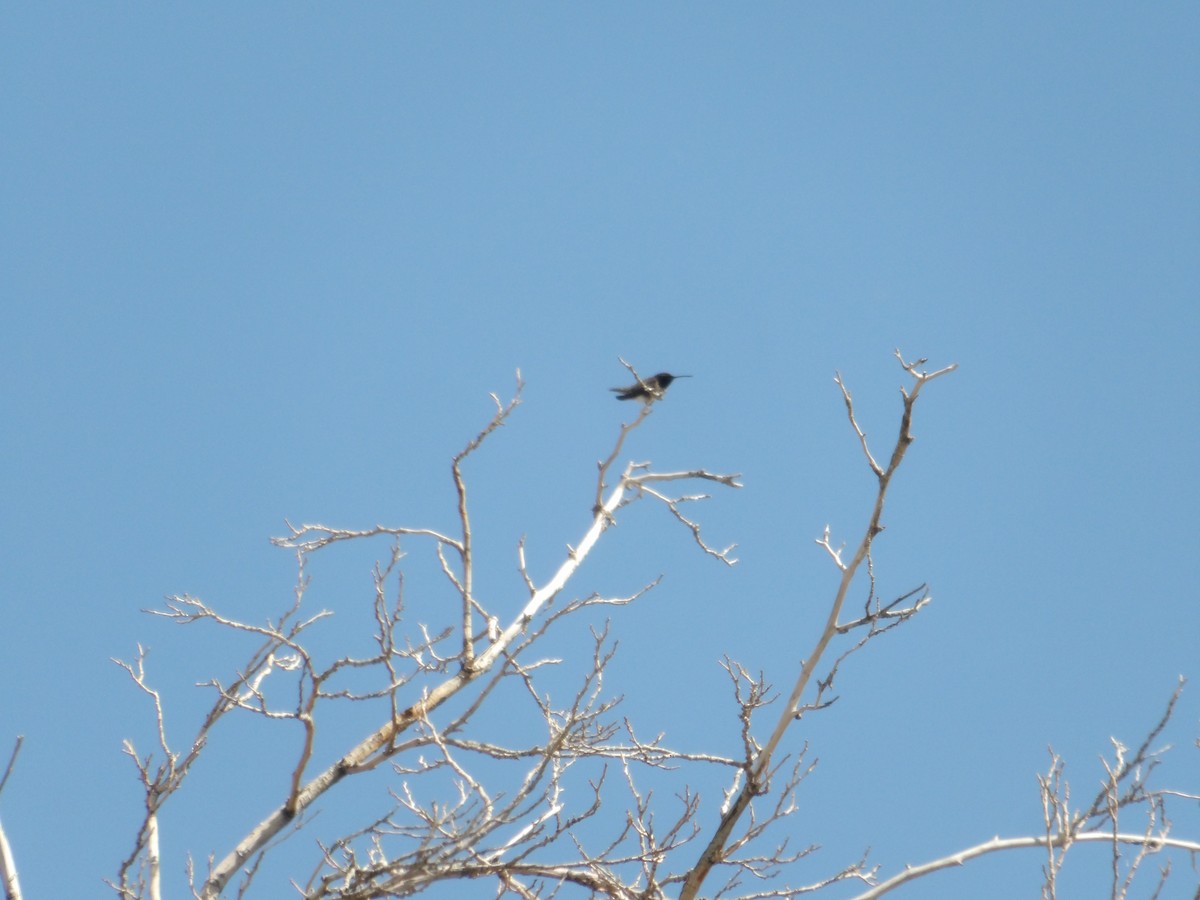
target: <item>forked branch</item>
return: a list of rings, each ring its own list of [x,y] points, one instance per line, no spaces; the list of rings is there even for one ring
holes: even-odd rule
[[[1183,686],[1182,678],[1168,702],[1165,713],[1130,757],[1120,741],[1113,740],[1114,762],[1102,761],[1106,773],[1099,793],[1087,809],[1071,810],[1070,787],[1065,778],[1063,760],[1052,751],[1049,773],[1038,778],[1044,822],[1043,834],[1006,838],[996,837],[941,858],[911,867],[859,894],[854,900],[873,900],[913,881],[992,853],[1041,847],[1047,854],[1042,895],[1047,900],[1057,897],[1057,880],[1068,850],[1078,844],[1098,843],[1109,847],[1113,868],[1111,897],[1125,897],[1140,863],[1149,856],[1168,849],[1184,850],[1194,857],[1200,853],[1200,842],[1171,837],[1165,804],[1172,797],[1196,802],[1200,797],[1151,787],[1148,781],[1163,752],[1150,749],[1168,723]],[[1144,820],[1141,828],[1126,830],[1121,827],[1121,813],[1132,810],[1139,811]],[[1168,866],[1159,879],[1165,881]],[[1125,851],[1132,849],[1132,859]]]
[[[832,556],[842,574],[824,626],[811,652],[804,660],[798,677],[775,726],[757,757],[749,767],[746,778],[735,798],[727,806],[712,837],[689,873],[680,894],[680,900],[695,900],[701,887],[714,867],[727,861],[735,826],[750,807],[753,799],[768,789],[774,756],[784,735],[803,709],[802,700],[830,643],[844,629],[839,620],[849,591],[861,564],[869,558],[872,542],[882,529],[881,521],[888,488],[912,440],[911,424],[914,405],[924,386],[934,379],[955,370],[954,364],[933,372],[921,371],[925,358],[907,364],[897,349],[896,357],[913,381],[911,390],[902,388],[903,408],[899,433],[886,470],[880,466],[870,452],[865,434],[856,419],[852,399],[839,374],[834,376],[843,396],[851,426],[859,440],[868,464],[878,481],[878,489],[865,533],[849,562],[843,561],[840,549],[835,551],[830,544],[827,530],[824,538],[818,541]]]

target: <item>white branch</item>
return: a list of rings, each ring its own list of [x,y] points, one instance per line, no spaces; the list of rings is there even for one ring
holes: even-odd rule
[[[1065,835],[1052,837],[1036,836],[1009,838],[996,837],[988,841],[936,860],[909,868],[884,882],[857,896],[853,900],[872,900],[885,894],[906,883],[942,869],[958,867],[973,859],[999,851],[1040,847],[1058,847],[1067,842],[1073,843],[1094,842],[1110,844],[1115,840],[1122,844],[1145,846],[1155,850],[1170,847],[1200,853],[1200,843],[1176,839],[1164,836],[1148,836],[1144,834],[1122,833],[1115,835],[1109,833],[1088,833],[1071,836]]]

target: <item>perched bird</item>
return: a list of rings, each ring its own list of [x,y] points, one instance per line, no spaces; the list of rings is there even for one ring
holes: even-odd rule
[[[625,387],[611,388],[610,390],[617,393],[617,400],[640,399],[648,403],[663,396],[667,387],[677,378],[693,377],[689,375],[674,375],[664,372],[660,372],[638,383]]]

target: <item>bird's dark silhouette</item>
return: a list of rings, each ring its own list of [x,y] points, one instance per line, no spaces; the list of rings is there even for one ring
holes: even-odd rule
[[[674,375],[664,372],[660,372],[638,383],[625,387],[610,388],[618,395],[617,400],[640,399],[648,403],[663,396],[667,388],[675,379],[680,378],[693,377],[689,375]]]

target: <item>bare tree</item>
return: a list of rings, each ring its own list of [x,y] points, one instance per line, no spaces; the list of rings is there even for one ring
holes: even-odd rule
[[[662,394],[630,367],[647,400],[599,464],[591,523],[548,581],[538,584],[526,566],[524,540],[514,550],[526,594],[517,602],[492,599],[476,587],[472,523],[464,464],[511,416],[521,401],[522,379],[507,404],[494,395],[495,415],[451,462],[458,525],[453,533],[411,525],[352,530],[316,524],[293,525],[275,543],[296,553],[298,575],[292,604],[275,621],[243,622],[190,595],[174,596],[155,614],[185,626],[203,622],[254,638],[259,646],[230,678],[207,682],[214,701],[186,749],[174,749],[167,736],[165,703],[147,676],[143,649],[122,667],[152,702],[158,749],[146,755],[125,743],[143,788],[145,812],[128,855],[109,884],[121,898],[161,898],[159,833],[163,813],[226,716],[241,714],[299,727],[281,803],[221,858],[190,868],[194,897],[248,896],[264,861],[284,838],[306,829],[314,802],[344,791],[384,765],[395,774],[386,811],[331,839],[312,838],[309,870],[291,880],[296,894],[305,898],[381,898],[414,895],[440,882],[487,879],[496,896],[644,898],[783,898],[857,881],[867,898],[989,852],[1039,846],[1046,852],[1044,896],[1051,899],[1067,850],[1075,843],[1104,839],[1113,849],[1113,897],[1123,896],[1144,858],[1170,847],[1196,852],[1200,845],[1170,836],[1165,801],[1182,793],[1148,787],[1160,754],[1152,747],[1168,721],[1178,690],[1158,725],[1133,755],[1118,743],[1102,789],[1086,809],[1073,809],[1059,757],[1040,781],[1046,828],[1040,835],[990,841],[886,878],[864,856],[834,865],[810,884],[791,885],[787,877],[816,847],[790,848],[785,821],[800,809],[796,790],[815,765],[789,735],[806,715],[828,708],[839,667],[869,642],[915,617],[931,600],[925,584],[886,599],[879,592],[871,549],[882,532],[887,492],[913,440],[912,421],[923,388],[956,366],[926,372],[924,359],[908,363],[896,352],[906,376],[898,435],[884,457],[874,455],[842,376],[835,376],[856,441],[877,486],[861,537],[849,548],[836,544],[828,528],[816,541],[841,576],[812,645],[783,701],[763,674],[725,658],[742,750],[734,757],[676,747],[624,717],[603,682],[614,651],[612,622],[595,616],[637,601],[656,581],[626,596],[566,593],[583,561],[622,512],[643,501],[659,503],[691,534],[701,554],[716,564],[735,565],[734,548],[712,545],[689,509],[707,497],[705,486],[740,488],[739,476],[698,469],[661,472],[648,463],[628,463],[614,475],[627,435],[647,422]],[[329,657],[313,639],[330,613],[305,611],[311,559],[336,544],[387,541],[387,552],[373,570],[371,652]],[[404,548],[422,545],[454,600],[454,615],[437,622],[434,609],[411,610],[403,587]],[[316,739],[337,703],[372,709],[379,725],[321,767]],[[550,635],[587,633],[587,653],[567,661],[549,654]],[[484,719],[499,703],[514,724],[497,739]],[[716,774],[726,785],[720,804],[691,786]],[[684,788],[661,801],[653,786],[669,772]],[[1140,809],[1141,828],[1117,828],[1120,814]],[[574,687],[550,675],[574,664]]]

